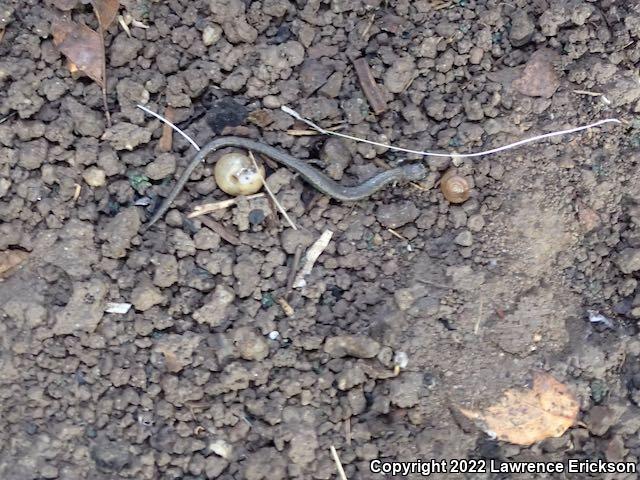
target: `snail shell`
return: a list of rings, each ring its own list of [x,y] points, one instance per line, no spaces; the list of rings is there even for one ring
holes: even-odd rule
[[[249,195],[258,192],[262,186],[262,179],[265,173],[264,169],[261,165],[257,171],[253,162],[246,154],[239,152],[232,152],[222,155],[215,164],[214,171],[214,177],[218,187],[226,193],[236,196],[241,195]]]
[[[468,180],[462,176],[455,170],[448,170],[441,179],[440,187],[445,198],[451,203],[458,204],[463,203],[470,197],[471,189]]]

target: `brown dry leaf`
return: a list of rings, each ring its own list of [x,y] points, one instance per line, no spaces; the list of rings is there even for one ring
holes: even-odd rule
[[[74,22],[57,20],[53,23],[52,30],[54,43],[59,49],[75,67],[93,80],[103,88],[102,66],[104,61],[104,52],[100,34],[91,29],[85,25],[78,24]]]
[[[535,372],[533,378],[533,385],[531,389],[508,389],[498,403],[489,407],[483,412],[460,408],[461,412],[470,419],[474,420],[483,431],[504,441],[519,445],[529,445],[547,438],[560,436],[575,423],[579,410],[579,403],[567,386],[559,382],[549,374],[542,372]]]
[[[118,10],[120,6],[119,0],[94,0],[91,2],[101,27],[103,31],[107,30],[108,28],[115,19],[117,15]]]
[[[18,266],[27,259],[29,253],[19,250],[7,250],[0,253],[0,279],[6,278],[10,275],[15,272]]]

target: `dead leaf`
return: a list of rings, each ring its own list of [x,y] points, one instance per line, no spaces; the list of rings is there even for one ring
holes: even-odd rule
[[[0,253],[0,280],[7,277],[16,271],[18,266],[28,258],[28,253],[20,250],[7,250]]]
[[[5,33],[5,29],[4,28],[0,28],[0,42],[1,42],[3,38]]]
[[[93,80],[103,88],[102,66],[104,61],[104,52],[101,38],[99,33],[91,29],[85,25],[78,24],[74,22],[57,20],[53,24],[52,30],[54,43],[59,49],[76,68]]]
[[[91,2],[101,27],[103,31],[107,30],[108,28],[115,19],[120,6],[119,0],[94,0]]]
[[[542,372],[535,372],[533,378],[533,385],[531,389],[512,389],[506,391],[498,403],[489,407],[483,412],[460,408],[461,413],[473,420],[486,433],[504,441],[519,445],[530,445],[536,442],[552,437],[560,437],[576,420],[579,410],[579,403],[567,386],[559,382],[549,374]]]

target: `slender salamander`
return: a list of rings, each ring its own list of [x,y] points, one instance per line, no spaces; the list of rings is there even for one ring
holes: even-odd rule
[[[266,155],[275,161],[296,172],[311,185],[322,193],[340,201],[356,201],[367,197],[393,182],[401,182],[422,180],[426,174],[426,168],[420,163],[410,164],[385,171],[378,174],[359,185],[353,186],[342,186],[323,173],[305,162],[298,159],[273,147],[246,138],[231,136],[227,136],[214,139],[208,143],[196,154],[178,180],[174,187],[147,224],[146,228],[150,227],[164,215],[176,197],[180,194],[193,171],[205,158],[209,154],[224,147],[237,147]]]

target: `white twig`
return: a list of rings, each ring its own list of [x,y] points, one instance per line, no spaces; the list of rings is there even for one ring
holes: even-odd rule
[[[254,156],[252,151],[248,151],[249,155],[251,159],[265,189],[291,228],[298,230],[296,226],[293,222],[268,186],[264,177],[261,173]]]
[[[318,258],[328,245],[332,237],[333,232],[329,230],[325,230],[315,243],[307,250],[306,255],[305,263],[302,269],[297,274],[293,284],[293,288],[300,288],[306,285],[305,277],[309,274]]]
[[[331,453],[337,468],[340,478],[340,480],[347,480],[347,478],[343,467],[339,457],[335,448],[332,444],[330,448]]]
[[[307,119],[302,117],[298,112],[286,106],[281,106],[281,110],[308,125],[312,128],[323,134],[336,136],[385,148],[398,151],[426,156],[443,157],[451,157],[454,155],[458,157],[465,158],[478,157],[496,153],[510,149],[529,143],[548,138],[582,131],[608,123],[614,123],[623,124],[619,119],[611,118],[606,119],[584,126],[564,130],[556,131],[533,137],[510,144],[482,152],[462,154],[458,153],[440,153],[408,149],[368,140],[337,132],[327,130]]]
[[[139,104],[136,106],[141,109],[147,113],[155,117],[168,125],[181,135],[188,141],[189,141],[194,148],[198,151],[202,150],[198,145],[193,139],[171,122],[167,119],[162,116]]]
[[[244,198],[248,200],[265,197],[265,193],[258,193],[250,195],[244,197],[240,196],[227,199],[216,202],[198,205],[193,208],[192,212],[187,215],[187,218],[193,218],[219,210],[224,209],[233,205],[238,202],[240,198]]]

